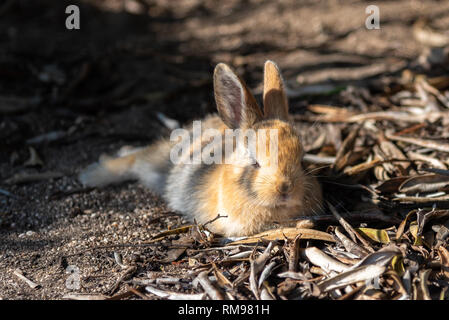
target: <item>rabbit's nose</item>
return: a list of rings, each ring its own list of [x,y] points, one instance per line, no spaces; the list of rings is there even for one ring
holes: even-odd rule
[[[282,182],[278,188],[278,190],[281,194],[285,195],[289,193],[292,189],[292,184],[289,182]]]

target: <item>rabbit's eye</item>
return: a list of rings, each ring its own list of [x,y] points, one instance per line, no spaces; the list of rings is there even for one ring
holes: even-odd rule
[[[254,163],[252,164],[254,168],[260,168],[260,164],[256,161],[258,160],[254,160]]]

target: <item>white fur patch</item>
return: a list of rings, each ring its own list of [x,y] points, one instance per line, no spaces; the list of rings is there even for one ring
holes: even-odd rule
[[[132,179],[134,177],[130,174],[123,174],[119,175],[108,170],[101,162],[99,164],[98,162],[90,165],[80,173],[78,177],[80,182],[85,186],[96,187],[104,186],[109,184],[121,182]]]

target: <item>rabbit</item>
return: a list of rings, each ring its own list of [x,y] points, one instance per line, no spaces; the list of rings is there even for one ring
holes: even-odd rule
[[[116,158],[102,157],[99,162],[91,165],[80,173],[79,179],[83,185],[97,187],[132,179],[137,179],[147,187],[164,198],[171,209],[181,212],[190,220],[202,224],[213,221],[206,227],[214,233],[229,237],[249,236],[273,227],[277,223],[282,223],[304,215],[320,214],[322,198],[321,188],[316,178],[306,173],[302,166],[303,150],[299,134],[290,120],[288,109],[288,102],[282,77],[276,64],[269,60],[264,64],[263,112],[245,84],[225,63],[219,63],[215,68],[213,77],[214,85],[214,93],[218,114],[207,116],[202,122],[202,129],[215,129],[223,135],[229,129],[245,131],[252,130],[259,137],[264,128],[276,131],[278,140],[272,143],[277,149],[277,158],[270,162],[270,156],[262,156],[240,151],[245,149],[248,139],[238,139],[226,159],[230,163],[173,163],[170,153],[176,143],[168,138],[160,140],[147,147],[121,150]],[[208,140],[204,135],[192,142],[203,147]],[[221,143],[230,141],[225,136]],[[192,137],[192,126],[188,134]],[[223,216],[216,220],[217,215]]]

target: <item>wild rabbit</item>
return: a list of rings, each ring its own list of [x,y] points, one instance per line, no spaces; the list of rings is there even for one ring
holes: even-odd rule
[[[193,140],[187,155],[189,159],[194,155],[195,145],[202,151],[210,147],[210,137],[203,133],[209,129],[215,129],[221,136],[215,144],[223,145],[231,140],[232,151],[228,154],[218,156],[225,163],[188,163],[188,161],[173,162],[173,148],[180,142],[166,138],[144,148],[121,150],[116,158],[104,157],[81,172],[79,179],[86,186],[101,186],[126,180],[137,179],[152,190],[163,196],[171,209],[183,212],[191,221],[195,218],[198,223],[204,223],[213,219],[219,214],[226,217],[216,220],[208,226],[209,230],[227,236],[241,236],[250,235],[272,227],[274,223],[284,223],[298,216],[316,214],[320,213],[321,201],[321,189],[316,179],[305,172],[302,166],[303,150],[298,132],[289,120],[287,97],[279,70],[274,62],[267,61],[264,68],[263,113],[243,81],[226,65],[219,63],[214,70],[214,91],[218,114],[206,117],[201,123],[202,133],[195,138],[192,125],[188,130],[188,138]],[[258,143],[256,152],[249,151],[247,132],[254,132]],[[268,132],[275,132],[277,140],[258,140]],[[228,137],[229,129],[240,130],[244,137]],[[258,151],[261,146],[259,141],[270,151],[264,154]]]

